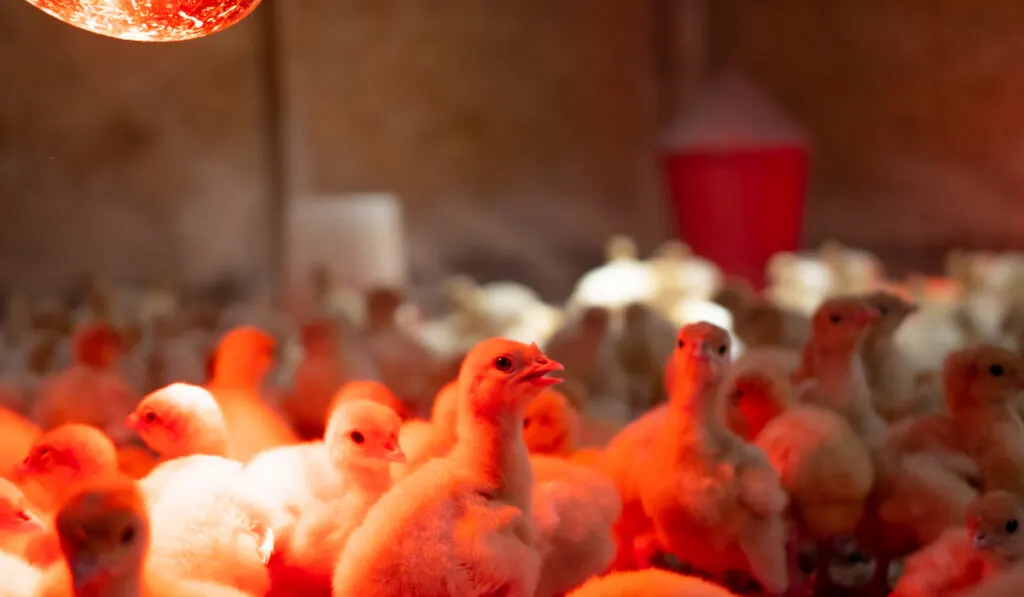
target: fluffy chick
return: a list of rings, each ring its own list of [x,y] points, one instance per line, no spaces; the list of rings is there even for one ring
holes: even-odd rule
[[[402,419],[407,418],[410,414],[406,405],[382,382],[370,380],[356,380],[345,384],[333,395],[328,411],[328,415],[344,403],[355,401],[368,400],[378,403],[393,411]]]
[[[166,460],[198,454],[227,456],[227,429],[219,406],[210,392],[201,387],[183,383],[175,383],[148,394],[137,406],[134,412],[126,418],[125,425],[137,433],[147,446]]]
[[[522,433],[525,408],[544,389],[557,381],[547,375],[562,368],[560,364],[547,358],[536,346],[495,338],[476,345],[465,358],[459,377],[458,444],[448,457],[430,461],[394,486],[370,510],[363,524],[352,534],[333,578],[333,597],[356,596],[365,597],[413,594],[423,597],[445,597],[449,595],[505,595],[509,597],[530,597],[538,584],[541,559],[535,547],[537,539],[532,519],[533,477]]]
[[[647,569],[645,570],[613,573],[606,576],[594,578],[579,588],[569,593],[566,597],[735,597],[733,593],[717,585],[704,580],[658,569]]]
[[[38,597],[50,597],[104,595],[137,595],[141,597],[240,597],[245,594],[224,586],[180,580],[146,564],[149,541],[149,521],[141,494],[130,478],[117,475],[90,481],[76,490],[58,512],[55,523],[66,565],[54,567],[43,580],[38,593]]]
[[[535,515],[539,534],[539,547],[543,560],[539,582],[534,597],[548,597],[560,595],[578,586],[591,576],[605,572],[615,556],[616,544],[611,527],[621,513],[621,499],[611,481],[599,473],[555,457],[533,455],[530,460],[536,481],[534,492]]]
[[[287,546],[283,550],[281,560],[282,574],[273,573],[274,594],[289,595],[330,595],[332,573],[350,535],[363,520],[368,510],[392,486],[390,463],[404,461],[405,456],[397,442],[401,420],[395,412],[386,406],[367,400],[349,401],[338,407],[325,434],[331,439],[331,458],[338,470],[339,491],[328,499],[315,502],[300,514]]]
[[[340,334],[337,323],[330,317],[320,317],[307,322],[301,328],[301,341],[304,355],[291,378],[291,390],[282,404],[282,409],[288,416],[300,436],[305,439],[322,438],[332,399],[335,393],[350,379],[340,352]]]
[[[539,454],[563,457],[570,457],[578,446],[581,424],[579,416],[562,393],[554,389],[547,389],[539,394],[528,406],[525,415],[523,433],[525,443],[531,454]]]
[[[880,291],[865,295],[864,300],[880,314],[869,327],[860,348],[859,353],[863,362],[874,405],[879,414],[890,423],[915,414],[922,414],[938,410],[940,404],[930,404],[927,395],[915,391],[915,380],[916,372],[910,360],[895,340],[895,335],[904,321],[918,310],[917,305],[890,292]]]
[[[15,471],[14,480],[21,484],[33,503],[45,510],[52,511],[65,499],[70,487],[96,476],[117,471],[118,467],[117,452],[112,440],[104,433],[95,427],[79,424],[67,424],[55,428],[41,435],[32,446],[21,465]]]
[[[958,594],[982,582],[997,572],[1008,569],[1024,558],[1024,530],[1019,526],[1024,514],[1024,504],[1009,492],[995,491],[983,495],[969,505],[966,512],[966,528],[949,529],[933,543],[907,559],[903,574],[891,594],[896,597],[925,597]]]
[[[456,444],[457,436],[458,404],[459,389],[457,381],[452,381],[442,387],[435,398],[429,422],[413,419],[404,424],[400,433],[400,442],[409,460],[403,465],[398,465],[394,468],[398,477],[410,474],[431,459],[446,456]]]

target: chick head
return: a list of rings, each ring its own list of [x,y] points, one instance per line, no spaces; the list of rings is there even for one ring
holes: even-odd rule
[[[610,325],[611,317],[608,309],[598,306],[592,306],[585,309],[582,314],[580,319],[582,331],[590,335],[600,337],[607,333]]]
[[[32,480],[48,491],[62,494],[68,486],[97,476],[119,470],[116,449],[111,439],[98,428],[80,424],[66,424],[48,431],[40,436],[32,445],[27,456],[15,471],[16,480]]]
[[[852,353],[858,346],[866,331],[879,317],[879,312],[860,297],[835,297],[827,300],[820,305],[812,317],[812,339],[816,348],[831,351]]]
[[[9,480],[0,478],[0,534],[21,534],[42,531],[44,526],[37,516],[30,510],[28,501],[21,489]]]
[[[1006,491],[998,490],[986,493],[973,501],[967,508],[965,514],[966,524],[972,540],[973,549],[992,557],[1002,564],[1010,565],[1020,561],[1024,554],[1024,503],[1014,495]]]
[[[737,334],[747,346],[779,345],[784,341],[786,321],[783,312],[778,306],[767,300],[761,299],[755,299],[734,311],[734,327]]]
[[[528,450],[532,453],[560,456],[568,456],[575,450],[577,439],[580,433],[581,422],[577,413],[565,395],[554,389],[543,390],[527,407],[523,425],[523,436]]]
[[[943,365],[943,377],[944,391],[948,405],[951,411],[959,407],[981,404],[997,404],[1010,402],[1015,399],[1024,388],[1024,359],[1012,351],[993,345],[984,344],[978,346],[954,351],[947,356]]]
[[[105,323],[97,322],[83,325],[74,333],[73,344],[75,360],[78,363],[101,369],[106,369],[112,366],[121,353],[123,344],[119,333],[111,326]]]
[[[319,317],[311,320],[302,325],[300,332],[302,346],[306,354],[315,354],[330,353],[336,351],[339,339],[337,323],[329,317]]]
[[[467,354],[460,369],[458,390],[460,403],[460,417],[467,412],[472,416],[492,419],[514,413],[522,413],[530,402],[544,389],[562,381],[549,375],[565,369],[560,363],[547,357],[535,343],[529,345],[507,339],[493,338],[478,343]]]
[[[917,304],[904,299],[898,295],[887,291],[877,291],[864,296],[864,300],[879,313],[879,317],[871,326],[872,331],[891,336],[907,318],[918,310]]]
[[[277,346],[274,338],[269,334],[253,326],[241,326],[230,331],[223,336],[213,356],[213,377],[229,376],[235,381],[242,381],[250,383],[259,383],[264,379],[274,365]]]
[[[409,415],[407,406],[383,383],[370,380],[356,380],[347,383],[339,389],[333,398],[328,412],[332,412],[341,405],[345,403],[360,400],[369,400],[387,407],[396,413],[403,420]]]
[[[677,335],[676,347],[671,358],[671,374],[667,376],[673,385],[683,378],[702,385],[720,383],[728,372],[731,356],[731,339],[729,333],[724,329],[708,322],[699,322],[682,326]],[[671,395],[672,386],[667,386]]]
[[[398,442],[398,436],[402,421],[395,411],[387,406],[371,400],[357,399],[342,403],[332,413],[325,431],[324,439],[332,461],[336,467],[343,470],[354,468],[386,470],[391,462],[403,463],[407,459]]]
[[[227,430],[221,409],[211,393],[204,388],[186,383],[175,383],[148,394],[138,404],[134,412],[128,415],[125,421],[126,427],[136,432],[149,448],[164,456],[174,457],[191,453],[190,448],[209,443],[213,440],[226,438]]]
[[[744,307],[750,304],[757,299],[757,295],[753,287],[747,280],[740,278],[728,278],[713,296],[712,301],[724,307],[734,315]]]
[[[787,380],[769,370],[756,367],[752,367],[739,371],[735,371],[727,377],[722,389],[726,399],[726,412],[728,425],[734,432],[748,440],[755,438],[770,421],[794,405],[793,389]]]
[[[78,486],[56,514],[55,523],[61,547],[76,589],[99,588],[112,580],[138,574],[146,554],[149,538],[149,527],[143,499],[135,483],[127,476],[111,474]]]

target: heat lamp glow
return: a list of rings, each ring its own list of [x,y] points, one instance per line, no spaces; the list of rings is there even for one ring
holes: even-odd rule
[[[147,42],[168,42],[183,41],[208,36],[228,28],[245,18],[259,5],[261,0],[25,0],[44,12],[70,25],[98,34],[123,40]]]

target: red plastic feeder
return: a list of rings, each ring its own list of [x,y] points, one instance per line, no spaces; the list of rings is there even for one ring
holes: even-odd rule
[[[663,160],[679,235],[696,254],[712,260],[728,275],[744,277],[758,288],[763,288],[765,264],[774,253],[799,249],[808,174],[808,154],[805,138],[796,125],[747,80],[737,75],[729,75],[718,80],[708,87],[670,136]]]

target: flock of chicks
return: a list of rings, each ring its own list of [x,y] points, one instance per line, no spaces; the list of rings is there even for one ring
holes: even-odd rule
[[[0,597],[242,596],[529,597],[796,595],[1019,595],[1024,587],[1024,423],[1024,359],[1020,354],[1024,258],[953,253],[948,278],[890,284],[876,258],[832,243],[817,252],[779,255],[769,264],[769,287],[759,295],[673,242],[644,262],[627,238],[610,242],[609,263],[584,277],[564,309],[554,308],[520,285],[453,280],[448,289],[456,308],[447,317],[424,322],[397,291],[379,288],[360,298],[334,288],[322,267],[312,275],[312,305],[298,326],[274,303],[186,304],[164,288],[120,301],[94,282],[76,313],[57,305],[8,304],[0,398]]]

